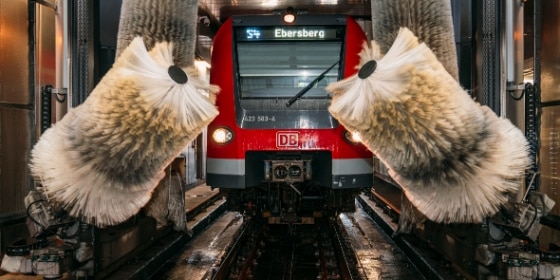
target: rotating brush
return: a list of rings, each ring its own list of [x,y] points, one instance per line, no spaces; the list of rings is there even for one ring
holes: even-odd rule
[[[380,47],[382,53],[386,53],[392,45],[401,27],[406,27],[422,42],[426,44],[432,51],[448,72],[456,79],[458,79],[458,71],[456,45],[455,46],[453,21],[451,5],[451,1],[447,0],[376,0],[371,2],[372,26],[372,37]]]
[[[197,38],[198,0],[123,0],[118,30],[116,56],[118,57],[134,38],[141,36],[148,50],[152,49],[157,42],[173,42],[173,63],[180,68],[191,66],[194,62]],[[185,200],[183,187],[174,180],[166,176],[155,189],[151,200],[144,208],[144,213],[157,221],[158,225],[164,225],[170,222],[174,224],[174,228],[180,230],[186,230]]]
[[[372,41],[371,46],[365,45],[361,53],[358,73],[346,79],[329,85],[326,89],[334,95],[328,111],[349,130],[359,132],[365,145],[387,166],[392,177],[401,187],[407,198],[417,210],[431,220],[438,223],[481,223],[485,217],[493,216],[502,204],[508,201],[508,194],[516,192],[521,185],[525,170],[529,163],[526,138],[508,119],[500,118],[488,108],[473,101],[457,82],[445,69],[427,45],[419,42],[416,36],[407,28],[401,28],[393,44],[384,56],[376,42]],[[414,217],[399,219],[399,232],[406,232],[410,230]]]
[[[42,186],[51,203],[63,208],[73,216],[100,227],[118,224],[132,217],[150,200],[152,192],[164,176],[166,168],[219,112],[212,102],[218,89],[197,78],[197,70],[192,67],[183,68],[175,65],[173,53],[174,45],[168,42],[157,42],[149,52],[141,37],[136,37],[121,53],[112,67],[82,104],[70,110],[63,118],[44,133],[32,150],[30,167],[32,174]]]

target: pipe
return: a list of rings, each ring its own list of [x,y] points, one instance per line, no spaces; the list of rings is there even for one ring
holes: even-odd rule
[[[525,127],[524,110],[524,106],[523,102],[516,102],[522,98],[524,86],[523,73],[524,51],[524,40],[523,36],[524,32],[523,23],[524,18],[523,13],[523,0],[507,0],[505,3],[505,15],[504,19],[505,23],[504,37],[502,41],[503,62],[505,67],[505,80],[502,79],[502,84],[500,94],[501,115],[511,120],[511,122],[523,131]]]
[[[58,0],[55,12],[55,79],[55,92],[52,93],[59,96],[62,95],[67,96],[68,82],[68,64],[65,62],[68,55],[68,44],[66,44],[67,32],[67,17],[65,8],[67,0]],[[68,109],[68,98],[59,99],[58,97],[55,111],[56,117],[56,121],[60,120],[66,113]]]
[[[523,0],[506,0],[504,7],[504,25],[503,36],[501,41],[502,61],[504,69],[501,73],[502,77],[500,80],[500,107],[501,116],[508,119],[523,132],[525,132],[525,103],[523,99],[524,87],[523,73],[524,51],[524,29]],[[516,201],[520,201],[523,197],[525,186],[517,193]]]

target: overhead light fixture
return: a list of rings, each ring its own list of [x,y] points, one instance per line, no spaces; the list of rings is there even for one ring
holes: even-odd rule
[[[285,14],[283,16],[283,21],[286,23],[290,24],[294,22],[296,17],[295,15],[295,11],[293,7],[288,7]]]
[[[278,1],[276,0],[266,0],[262,1],[261,5],[265,7],[276,7],[278,5]]]

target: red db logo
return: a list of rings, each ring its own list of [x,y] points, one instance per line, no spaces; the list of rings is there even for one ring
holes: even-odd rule
[[[298,147],[298,140],[299,134],[296,132],[277,132],[276,138],[277,146],[278,147]]]

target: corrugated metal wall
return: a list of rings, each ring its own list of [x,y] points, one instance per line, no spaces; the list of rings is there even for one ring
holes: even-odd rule
[[[23,199],[29,190],[30,182],[26,163],[29,156],[34,120],[33,114],[34,102],[30,89],[29,49],[28,22],[28,11],[27,0],[0,0],[0,114],[1,118],[0,123],[0,216],[23,210]]]
[[[560,19],[558,16],[560,13],[560,1],[554,0],[544,0],[542,3],[542,23],[541,82],[541,98],[542,104],[541,131],[540,135],[541,145],[540,149],[541,177],[541,191],[545,193],[557,203],[550,213],[554,215],[560,216],[560,50],[558,46],[560,45]],[[539,239],[542,249],[555,248],[560,247],[560,231],[544,226]]]
[[[26,228],[21,222],[25,216],[24,198],[33,186],[33,182],[29,174],[28,164],[31,148],[35,142],[37,132],[35,106],[41,86],[54,83],[55,56],[54,47],[54,10],[36,4],[30,7],[29,0],[0,0],[0,252],[4,252],[6,244],[10,243],[25,232]]]

